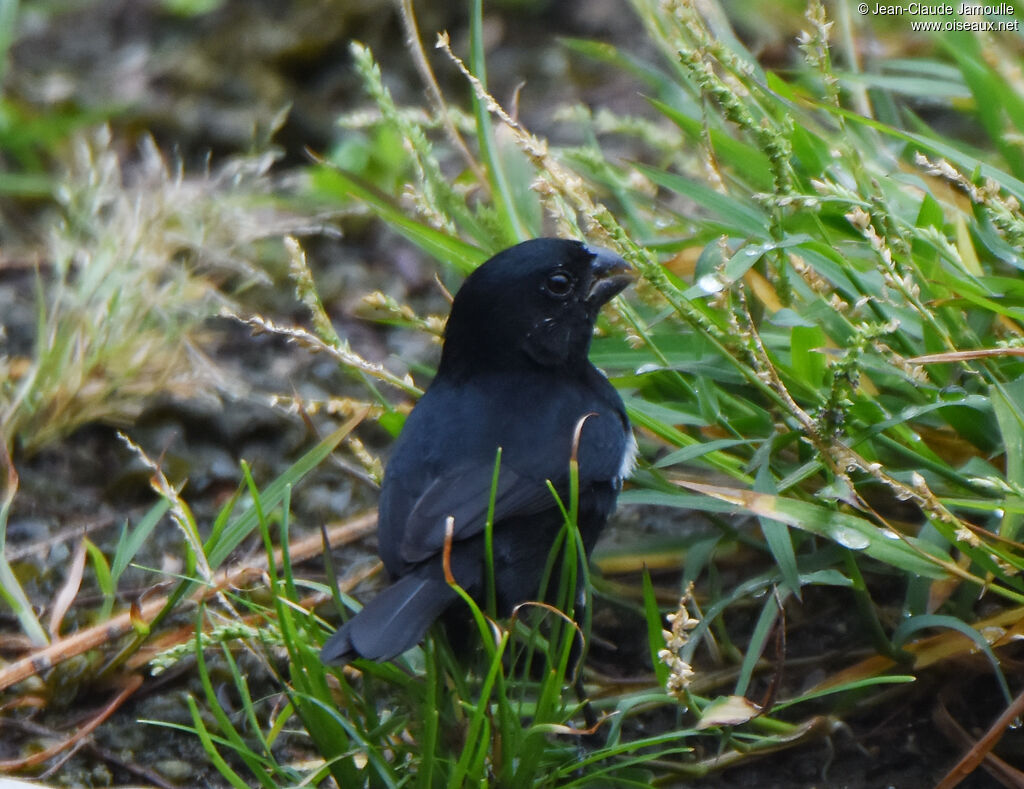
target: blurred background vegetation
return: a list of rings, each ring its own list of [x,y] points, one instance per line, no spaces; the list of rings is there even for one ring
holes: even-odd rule
[[[1024,9],[1014,2],[982,17],[876,16],[853,3],[510,0],[453,4],[226,0],[0,0],[0,471],[0,636],[0,769],[66,785],[361,785],[644,786],[691,781],[717,786],[1021,785],[1019,736],[1024,494],[1024,136]],[[389,445],[435,365],[447,298],[468,270],[502,247],[540,233],[578,236],[620,250],[644,275],[603,317],[592,356],[621,390],[640,439],[641,464],[594,562],[595,613],[584,680],[602,725],[591,735],[569,686],[571,630],[506,623],[468,677],[438,638],[396,665],[325,671],[316,648],[344,612],[373,591],[372,506]],[[911,20],[1007,22],[1000,31],[911,31]]]

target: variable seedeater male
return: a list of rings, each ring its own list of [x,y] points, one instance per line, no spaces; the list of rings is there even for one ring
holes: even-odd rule
[[[445,578],[443,562],[447,521],[452,520],[450,569],[455,579],[483,608],[486,594],[485,525],[493,490],[493,581],[499,615],[508,615],[517,604],[536,598],[548,557],[565,519],[547,483],[550,479],[563,503],[568,501],[570,458],[578,429],[578,527],[588,556],[613,509],[623,480],[631,471],[636,446],[621,398],[603,374],[587,358],[599,309],[633,280],[633,270],[615,253],[571,240],[544,238],[520,243],[492,257],[469,275],[453,300],[437,376],[408,417],[386,469],[379,503],[378,549],[392,582],[327,641],[320,656],[327,663],[344,663],[359,657],[377,661],[390,660],[418,643],[434,621],[463,605]],[[492,486],[496,454],[501,447],[500,471],[496,487]]]

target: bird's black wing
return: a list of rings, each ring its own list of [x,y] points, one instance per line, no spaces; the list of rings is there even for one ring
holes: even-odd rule
[[[443,552],[447,518],[454,518],[453,541],[467,539],[484,531],[492,494],[494,459],[492,455],[474,461],[465,459],[455,467],[438,472],[418,486],[418,495],[388,491],[403,501],[382,501],[381,518],[404,518],[401,527],[390,532],[402,534],[392,558],[402,566],[412,566]],[[548,485],[549,479],[567,507],[570,446],[574,423],[572,419],[553,419],[550,429],[507,438],[494,491],[494,523],[557,508],[556,498]],[[626,440],[619,413],[606,411],[600,416],[589,419],[583,430],[579,451],[581,484],[598,480],[611,482],[619,477]]]
[[[409,513],[400,550],[401,560],[409,564],[415,564],[441,553],[444,547],[446,524],[449,517],[454,519],[453,540],[463,540],[481,532],[485,527],[493,489],[494,493],[494,523],[510,517],[530,515],[557,506],[554,497],[547,485],[547,477],[532,477],[503,464],[500,469],[497,485],[493,486],[493,468],[483,463],[458,467],[434,479],[417,500]]]

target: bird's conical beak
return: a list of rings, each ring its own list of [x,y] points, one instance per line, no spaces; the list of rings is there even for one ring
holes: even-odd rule
[[[636,279],[636,272],[629,264],[618,255],[610,250],[598,247],[587,246],[587,250],[595,257],[591,260],[592,283],[586,301],[596,310],[624,289]]]

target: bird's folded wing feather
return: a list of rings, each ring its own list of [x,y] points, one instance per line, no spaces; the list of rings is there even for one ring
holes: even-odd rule
[[[484,531],[493,488],[494,488],[494,521],[498,522],[507,518],[532,514],[557,506],[545,479],[534,479],[505,466],[500,468],[497,485],[493,486],[493,469],[482,464],[457,468],[435,479],[414,504],[406,522],[401,549],[401,560],[414,564],[441,553],[444,547],[446,523],[449,517],[454,519],[453,540],[464,540]]]

